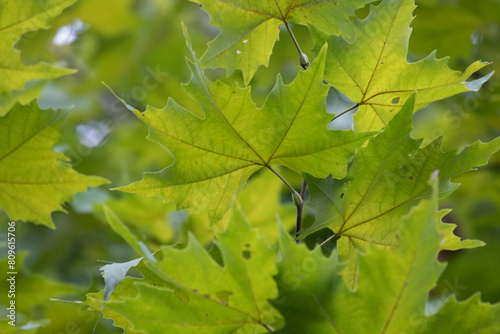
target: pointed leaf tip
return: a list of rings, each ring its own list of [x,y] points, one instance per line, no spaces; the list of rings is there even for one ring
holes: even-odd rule
[[[181,21],[181,24],[184,36],[186,41],[186,45],[194,58],[194,61],[197,62],[197,59],[196,54],[193,49],[192,46],[192,42],[186,26],[184,22],[185,21]]]
[[[116,94],[112,88],[103,81],[102,82],[102,83],[113,95],[116,98],[129,110],[133,112],[134,114],[139,115],[141,114],[140,111],[135,108],[127,103],[127,102]]]

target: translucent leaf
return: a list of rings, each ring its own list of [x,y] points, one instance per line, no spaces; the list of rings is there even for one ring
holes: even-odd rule
[[[416,111],[431,102],[471,90],[477,91],[492,74],[468,83],[464,82],[473,74],[490,63],[478,61],[469,66],[464,73],[453,71],[447,66],[448,58],[436,59],[434,52],[424,59],[413,63],[407,62],[408,44],[411,31],[410,24],[413,19],[412,13],[415,8],[414,1],[402,0],[384,0],[380,5],[371,8],[370,16],[363,20],[355,19],[357,33],[354,42],[349,42],[340,36],[329,36],[311,26],[310,28],[314,38],[317,52],[327,40],[329,46],[325,74],[325,80],[360,106],[354,117],[355,129],[359,131],[379,130],[386,125],[402,106],[412,92],[416,90],[419,92],[416,103]]]
[[[66,113],[60,110],[41,110],[34,101],[28,106],[15,105],[8,114],[0,119],[0,205],[7,213],[11,220],[22,220],[54,227],[50,214],[54,211],[65,211],[61,205],[64,201],[70,201],[75,193],[85,191],[87,187],[97,186],[108,182],[99,177],[84,176],[74,171],[68,163],[68,159],[63,154],[54,152],[52,148],[58,141],[61,135]]]
[[[463,249],[480,247],[485,245],[484,241],[476,240],[462,240],[452,232],[457,228],[457,224],[445,223],[440,220],[447,214],[452,210],[442,210],[437,212],[437,218],[440,222],[438,225],[438,230],[442,240],[441,249],[444,250],[451,250],[451,251]]]
[[[20,6],[17,1],[0,0],[0,52],[2,56],[0,60],[0,95],[4,95],[14,90],[22,90],[26,82],[36,79],[47,79],[73,73],[73,70],[66,69],[55,67],[45,63],[40,63],[35,65],[27,66],[22,62],[19,51],[15,50],[14,46],[24,33],[31,31],[49,27],[52,20],[61,13],[62,10],[76,1],[74,0],[49,0],[45,1],[27,0]]]
[[[339,180],[329,177],[325,179],[307,178],[311,193],[310,206],[316,211],[316,221],[301,234],[305,236],[324,227],[328,227],[341,237],[338,244],[339,254],[343,259],[351,258],[351,252],[355,249],[365,250],[369,242],[385,248],[397,248],[398,242],[396,235],[400,216],[404,214],[421,199],[430,195],[430,189],[427,180],[434,170],[439,169],[440,189],[440,196],[444,197],[454,191],[459,185],[450,182],[450,178],[464,173],[487,163],[489,156],[500,149],[500,138],[486,144],[479,141],[472,145],[464,148],[459,154],[457,150],[441,153],[441,139],[436,140],[427,146],[420,147],[421,140],[417,140],[410,137],[413,108],[416,97],[412,94],[399,113],[392,119],[383,132],[371,139],[366,147],[359,148],[344,179]],[[448,242],[456,240],[454,236],[447,235],[442,238]],[[441,232],[452,233],[452,229],[444,227]],[[354,284],[354,277],[347,279]],[[355,268],[351,267],[350,272],[355,273]],[[350,261],[350,266],[354,266],[354,262]]]
[[[337,276],[333,274],[339,267],[333,257],[329,259],[323,257],[318,251],[310,252],[304,247],[295,245],[287,235],[283,235],[281,247],[282,258],[278,265],[280,272],[277,278],[280,296],[274,303],[284,316],[286,324],[285,333],[307,333],[310,328],[315,333],[347,333],[351,334],[378,333],[458,333],[462,334],[479,333],[490,333],[499,325],[500,305],[483,304],[477,295],[463,302],[457,302],[455,298],[450,298],[432,315],[426,314],[426,306],[429,302],[429,292],[435,285],[445,266],[436,260],[441,242],[437,229],[437,203],[438,195],[437,172],[432,181],[433,195],[431,199],[422,200],[400,223],[401,228],[399,232],[400,245],[393,249],[380,249],[376,247],[370,247],[366,254],[359,257],[359,285],[357,290],[353,291]]]
[[[276,251],[267,246],[264,238],[260,237],[247,223],[239,210],[234,210],[226,232],[218,234],[216,244],[222,255],[223,267],[213,259],[201,245],[192,236],[186,248],[180,250],[165,246],[161,251],[163,260],[158,263],[147,262],[146,266],[139,264],[138,269],[144,274],[144,279],[126,278],[121,282],[104,306],[104,315],[115,320],[115,326],[123,327],[126,332],[159,333],[260,333],[278,329],[282,326],[281,316],[267,301],[277,297],[277,290],[273,277],[277,272],[275,263]],[[98,307],[97,296],[89,295],[88,303],[94,308]]]
[[[159,196],[168,202],[175,201],[180,209],[190,207],[207,210],[212,224],[222,218],[234,197],[241,189],[250,175],[260,168],[275,165],[283,165],[296,171],[308,173],[322,178],[330,174],[339,177],[344,176],[347,160],[362,143],[374,134],[349,131],[331,131],[326,129],[331,117],[326,111],[325,100],[328,88],[323,82],[324,61],[326,52],[326,46],[307,71],[302,71],[290,85],[285,85],[280,76],[269,95],[263,108],[259,110],[250,97],[250,89],[226,85],[221,82],[211,82],[204,75],[198,62],[187,61],[192,74],[191,81],[184,88],[202,105],[205,115],[202,119],[170,99],[164,109],[149,108],[143,113],[125,104],[150,127],[149,139],[167,148],[175,158],[175,164],[157,173],[146,173],[142,181],[118,189],[123,191],[139,193],[150,196]]]
[[[210,43],[208,49],[201,59],[204,65],[211,67],[226,67],[229,75],[237,69],[241,70],[244,78],[245,86],[249,83],[256,71],[261,65],[268,66],[273,47],[279,36],[278,26],[287,22],[305,25],[309,21],[323,32],[340,35],[340,25],[347,23],[356,10],[373,1],[369,0],[320,1],[314,0],[269,0],[251,1],[229,0],[221,1],[199,0],[191,0],[200,4],[204,10],[210,14],[211,24],[221,29],[221,33]]]

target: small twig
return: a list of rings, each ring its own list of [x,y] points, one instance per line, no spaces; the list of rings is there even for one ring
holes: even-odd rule
[[[330,122],[332,122],[339,117],[356,108],[359,107],[359,104],[356,104],[352,106],[340,113],[336,115],[335,116]]]
[[[289,189],[292,195],[292,198],[295,205],[296,206],[298,207],[303,204],[303,200],[301,196],[280,174],[271,167],[269,166],[265,166],[270,170],[274,173],[274,174],[278,176]]]
[[[310,65],[310,63],[308,57],[302,52],[300,47],[290,27],[288,22],[285,22],[285,25],[298,51],[299,55],[299,61],[301,66],[305,69],[307,69]]]
[[[296,227],[295,231],[296,243],[298,244],[302,243],[300,239],[298,239],[300,231],[302,230],[303,209],[304,203],[299,206],[297,206],[297,210]],[[304,202],[307,189],[307,183],[305,179],[303,179],[300,195],[302,199],[302,201]]]

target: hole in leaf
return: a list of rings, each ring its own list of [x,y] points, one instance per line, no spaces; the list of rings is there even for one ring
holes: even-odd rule
[[[409,176],[409,180],[413,180],[413,176]]]
[[[393,99],[392,102],[393,104],[397,104],[400,100],[400,97],[397,97]]]
[[[248,260],[251,258],[251,252],[247,250],[246,250],[242,252],[244,258]]]

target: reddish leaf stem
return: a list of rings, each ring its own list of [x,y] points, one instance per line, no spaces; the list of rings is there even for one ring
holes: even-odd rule
[[[336,119],[348,112],[360,106],[358,105],[360,104],[356,104],[352,106],[340,113],[334,116],[332,120],[329,122],[333,122]]]

